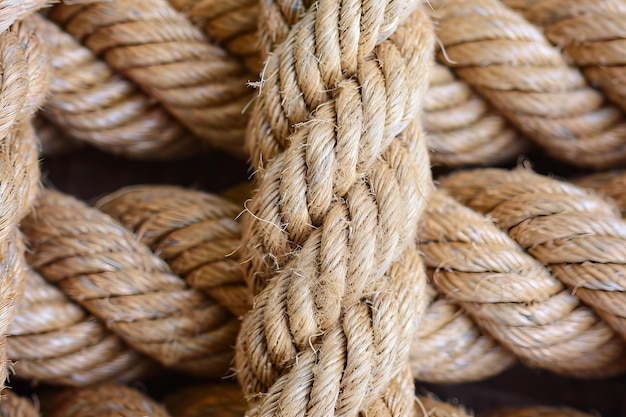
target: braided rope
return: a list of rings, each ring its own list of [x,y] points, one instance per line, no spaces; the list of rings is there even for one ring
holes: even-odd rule
[[[145,91],[160,101],[168,111],[195,134],[216,147],[241,154],[247,118],[241,113],[252,97],[246,85],[248,77],[242,65],[230,57],[219,47],[209,44],[206,39],[184,16],[177,12],[164,0],[120,0],[113,2],[100,2],[91,4],[57,5],[49,15],[69,33],[106,61],[110,66],[136,83]]]
[[[145,246],[135,240],[131,234],[105,214],[91,208],[72,198],[47,189],[38,201],[34,213],[22,221],[22,228],[33,249],[28,255],[29,262],[48,281],[56,283],[64,293],[100,319],[112,331],[134,348],[167,366],[190,373],[213,376],[222,376],[229,366],[233,354],[232,344],[239,326],[237,319],[229,319],[230,313],[198,291],[189,288],[182,279],[172,274],[168,266]]]
[[[40,16],[36,21],[39,31],[44,34],[52,54],[52,81],[48,98],[43,107],[42,115],[54,123],[68,136],[90,144],[105,151],[137,158],[169,158],[187,155],[199,148],[199,139],[193,137],[153,99],[142,92],[134,84],[114,73],[108,65],[100,60],[56,25]]]
[[[604,103],[601,94],[588,86],[578,70],[568,66],[560,52],[549,44],[540,31],[519,15],[495,0],[439,0],[433,2],[434,16],[437,21],[438,35],[445,49],[438,54],[441,62],[454,68],[456,73],[497,108],[516,126],[554,157],[576,165],[600,168],[623,163],[626,159],[626,147],[624,143],[626,124],[620,109]]]
[[[626,1],[620,0],[601,1],[587,0],[577,0],[573,2],[565,0],[538,1],[534,0],[503,0],[504,3],[522,12],[529,21],[543,27],[545,36],[562,50],[565,55],[582,68],[583,74],[592,85],[601,89],[604,95],[626,111],[626,62],[623,51],[626,44]]]
[[[237,346],[236,360],[240,384],[255,403],[250,415],[271,415],[279,409],[288,415],[321,414],[354,415],[382,395],[388,385],[404,367],[417,308],[422,308],[420,261],[412,244],[414,230],[431,183],[424,144],[415,118],[427,79],[420,76],[428,69],[431,45],[427,20],[420,9],[414,12],[402,3],[365,2],[354,6],[326,0],[307,12],[267,61],[261,92],[249,127],[248,140],[259,189],[249,207],[252,214],[244,230],[244,246],[251,261],[250,286],[258,295],[253,310],[244,319]],[[339,10],[352,10],[365,21],[340,19]],[[389,397],[405,398],[404,388]]]

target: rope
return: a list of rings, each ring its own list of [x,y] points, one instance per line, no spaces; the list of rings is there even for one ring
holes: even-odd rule
[[[523,13],[528,20],[542,27],[545,35],[551,42],[563,50],[564,55],[580,66],[585,77],[592,85],[602,90],[603,94],[626,111],[626,63],[623,52],[626,41],[626,2],[621,0],[600,1],[588,0],[578,0],[574,2],[555,0],[538,2],[534,0],[504,0],[504,3]]]
[[[52,384],[76,386],[92,384],[112,379],[124,381],[131,381],[146,375],[154,365],[145,357],[125,345],[119,337],[109,332],[99,321],[87,315],[85,311],[70,300],[58,288],[45,282],[42,277],[28,267],[26,272],[24,293],[8,331],[8,356],[14,363],[13,368],[17,378]]]
[[[47,189],[38,201],[34,213],[22,221],[22,229],[30,242],[32,251],[27,254],[29,262],[47,281],[57,284],[63,292],[99,319],[111,330],[132,347],[165,365],[181,371],[208,376],[222,376],[228,368],[233,355],[232,344],[239,326],[237,319],[228,320],[230,313],[200,292],[189,288],[180,277],[172,274],[168,266],[145,246],[135,240],[130,233],[108,216],[72,198]]]
[[[617,206],[622,213],[622,218],[626,213],[626,171],[610,171],[612,172],[598,173],[594,174],[578,179],[574,183],[582,187],[594,189],[595,190],[606,198],[610,198]]]
[[[249,285],[257,296],[254,308],[244,319],[237,346],[236,362],[239,380],[253,404],[250,415],[271,415],[279,409],[287,415],[353,415],[384,395],[391,381],[403,371],[417,309],[423,307],[420,260],[413,244],[415,228],[431,183],[425,149],[416,119],[426,81],[431,47],[429,23],[420,10],[401,3],[366,2],[353,12],[366,20],[340,20],[339,11],[351,7],[329,0],[311,8],[267,60],[261,89],[247,136],[259,189],[248,207],[251,213],[244,231],[244,244],[250,263]],[[404,385],[401,390],[385,397],[406,399]]]
[[[164,0],[121,0],[113,2],[99,2],[90,4],[58,5],[51,12],[50,17],[75,38],[105,60],[113,68],[132,80],[146,92],[161,102],[166,109],[192,132],[218,148],[241,154],[247,118],[241,113],[251,98],[251,93],[245,84],[249,78],[242,65],[230,57],[219,47],[209,44],[206,39],[184,16],[177,12]]]
[[[144,93],[134,84],[115,73],[107,64],[100,60],[56,25],[40,16],[36,21],[38,29],[45,37],[51,51],[53,69],[50,93],[44,105],[42,115],[51,121],[62,130],[64,134],[108,152],[136,158],[170,158],[187,155],[199,149],[199,140],[193,137],[153,99]]]
[[[9,390],[4,390],[0,402],[0,414],[4,417],[39,417],[40,414],[37,408],[28,400],[15,394]]]
[[[594,308],[598,314],[622,336],[626,335],[626,313],[624,309],[624,285],[623,280],[626,258],[624,239],[626,239],[626,225],[616,207],[593,193],[569,184],[535,174],[527,170],[506,171],[493,169],[454,174],[441,182],[457,199],[478,211],[487,214],[521,246],[543,264],[550,267],[552,274],[569,287],[583,301]],[[603,351],[587,347],[588,351],[598,354]]]
[[[595,90],[587,86],[584,79],[577,69],[570,67],[557,49],[551,46],[540,32],[520,15],[512,11],[496,0],[438,0],[432,2],[440,40],[446,51],[438,53],[441,62],[455,69],[456,74],[468,82],[475,90],[489,101],[522,132],[541,146],[552,156],[578,166],[604,168],[622,163],[626,160],[626,147],[624,143],[626,125],[620,109],[604,103],[602,96]]]

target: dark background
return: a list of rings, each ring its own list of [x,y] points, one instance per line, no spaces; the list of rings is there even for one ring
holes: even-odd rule
[[[183,160],[166,162],[150,162],[132,161],[98,152],[92,149],[81,149],[70,154],[56,157],[44,158],[42,166],[44,184],[91,202],[101,196],[126,185],[155,183],[172,184],[213,192],[219,192],[248,178],[250,174],[246,163],[218,152]],[[565,405],[600,414],[606,417],[626,416],[626,377],[597,381],[583,381],[564,378],[543,371],[527,369],[520,365],[492,379],[476,383],[444,386],[418,383],[418,391],[429,390],[444,399],[454,399],[478,412],[497,407],[531,405]],[[185,385],[191,385],[200,381],[189,377],[171,374],[141,383],[140,387],[155,398],[160,399]],[[546,158],[539,152],[515,163],[530,163],[538,172],[563,177],[570,177],[586,173]],[[19,391],[28,392],[33,388],[16,382],[13,386]],[[446,172],[442,169],[434,168],[435,175]]]

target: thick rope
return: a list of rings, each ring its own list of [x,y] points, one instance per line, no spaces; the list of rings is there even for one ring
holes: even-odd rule
[[[53,71],[49,97],[44,105],[42,115],[49,119],[61,129],[65,135],[90,144],[105,151],[136,158],[171,158],[190,154],[200,148],[200,140],[191,136],[161,105],[141,91],[136,85],[116,74],[107,64],[100,60],[57,26],[43,17],[39,17],[36,21],[39,31],[44,34],[51,51]]]
[[[99,209],[113,217],[133,233],[171,266],[173,272],[186,280],[190,287],[206,291],[212,298],[231,311],[236,317],[243,316],[250,308],[252,303],[245,284],[237,250],[241,244],[239,223],[235,220],[241,210],[228,200],[209,194],[172,186],[135,186],[124,188],[101,199],[96,205]]]
[[[0,9],[0,33],[4,32],[16,22],[18,22],[42,8],[53,3],[51,0],[6,0],[2,2],[2,6]]]
[[[455,166],[498,164],[512,161],[530,148],[529,143],[515,132],[502,116],[493,111],[481,97],[473,93],[471,87],[464,81],[455,77],[452,72],[440,64],[436,64],[430,74],[430,85],[425,97],[423,118],[424,128],[427,133],[427,144],[431,152],[432,165]]]
[[[118,0],[114,2],[101,2],[85,5],[59,5],[52,10],[50,17],[95,53],[102,56],[109,65],[138,84],[144,90],[159,100],[169,112],[194,133],[216,147],[240,154],[243,153],[243,143],[247,118],[242,111],[251,100],[251,93],[246,84],[250,78],[242,65],[217,46],[209,44],[203,34],[198,30],[181,14],[177,12],[164,0]]]
[[[143,356],[126,346],[118,337],[111,333],[96,319],[87,315],[84,310],[72,302],[57,288],[47,283],[29,267],[26,272],[26,287],[8,331],[8,356],[14,363],[13,368],[17,378],[60,385],[87,385],[112,379],[131,381],[145,375],[154,366]]]
[[[241,59],[254,74],[260,74],[263,65],[259,53],[259,44],[257,28],[258,14],[258,0],[168,0],[172,6],[183,13],[214,42],[222,46],[233,56]]]
[[[107,215],[68,196],[47,189],[38,201],[34,212],[23,221],[22,228],[33,250],[28,253],[29,262],[46,280],[57,284],[63,292],[90,312],[131,346],[167,366],[186,372],[208,376],[222,376],[229,366],[233,354],[232,346],[239,324],[235,319],[229,320],[230,313],[198,291],[189,288],[181,278],[172,274],[168,266],[145,246],[135,240],[131,234]]]
[[[309,10],[267,62],[262,86],[247,137],[260,190],[252,199],[244,243],[252,264],[251,287],[258,294],[254,309],[244,318],[236,355],[239,382],[255,405],[250,415],[273,415],[279,410],[289,415],[354,415],[382,395],[388,384],[405,366],[417,308],[423,307],[420,260],[412,244],[416,225],[431,185],[424,143],[416,119],[427,80],[432,44],[427,20],[420,9],[412,13],[409,4],[370,2],[352,6],[325,0]],[[363,16],[363,21],[340,18],[339,10],[352,10],[345,16]]]
[[[129,417],[149,416],[154,417],[171,417],[166,409],[148,396],[135,389],[117,384],[108,383],[81,388],[68,390],[45,397],[42,406],[44,408],[46,417],[108,417],[112,416]]]
[[[594,174],[578,179],[574,182],[579,186],[596,190],[597,192],[606,197],[612,199],[618,207],[622,214],[622,217],[626,217],[626,171],[612,171]]]
[[[619,333],[626,337],[626,256],[626,224],[617,208],[594,193],[523,169],[512,171],[487,169],[455,174],[442,181],[443,186],[462,202],[475,209],[492,217],[509,235],[538,260],[550,268],[554,276],[570,287],[578,297],[597,311],[599,315]]]
[[[562,278],[554,264],[550,264],[553,275],[485,218],[458,203],[440,191],[432,195],[419,231],[420,249],[424,254],[426,264],[431,270],[433,282],[446,296],[455,301],[476,320],[479,326],[513,352],[527,365],[543,367],[557,373],[579,377],[604,377],[622,372],[626,369],[625,346],[620,337],[588,307],[584,305],[558,280]],[[495,176],[494,182],[506,177],[507,171],[494,170],[484,177],[473,171],[461,174],[455,189],[454,176],[443,183],[446,188],[472,193],[479,182]],[[558,200],[560,194],[556,187],[520,204],[526,204],[530,201]],[[503,198],[508,200],[523,185],[510,183],[500,188]],[[579,194],[570,196],[572,206],[585,206],[597,202]],[[608,273],[601,264],[589,265],[588,273],[599,276]],[[535,248],[521,245],[540,261],[546,261]],[[540,186],[530,178],[525,178],[528,189]],[[470,199],[461,198],[472,207],[476,207]],[[490,197],[494,190],[490,188],[484,196]],[[587,300],[583,294],[576,292],[581,299]],[[492,211],[494,219],[500,219]]]
[[[545,36],[554,44],[563,50],[565,55],[582,68],[583,74],[592,85],[602,90],[604,95],[626,111],[626,59],[623,52],[626,45],[626,1],[620,0],[599,1],[595,0],[578,0],[574,1],[562,0],[539,1],[535,0],[502,0],[506,4],[523,13],[528,20],[543,28]]]
[[[588,86],[578,70],[568,66],[560,52],[549,44],[540,31],[522,17],[496,0],[431,0],[440,40],[444,49],[438,54],[441,62],[454,68],[456,73],[487,99],[523,132],[546,150],[552,156],[580,166],[602,168],[626,162],[626,124],[622,112],[616,107],[604,103],[602,95]]]

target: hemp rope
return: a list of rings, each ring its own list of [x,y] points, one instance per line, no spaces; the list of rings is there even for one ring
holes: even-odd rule
[[[538,260],[533,259],[486,218],[463,206],[440,191],[432,195],[419,229],[419,248],[423,253],[432,281],[449,299],[453,300],[472,316],[480,327],[528,365],[542,367],[561,374],[579,377],[605,377],[622,372],[626,369],[625,345],[622,339],[588,307],[582,304],[576,294],[584,301],[588,299],[577,291],[575,296],[558,280],[563,278],[553,263],[549,264],[553,277],[538,261],[546,261],[539,251],[522,243],[522,247]],[[507,175],[506,171],[492,169],[484,177],[473,171],[458,174],[459,193],[465,190],[470,193],[477,187],[475,183],[497,176],[494,183]],[[498,190],[506,200],[523,186],[538,190],[540,179],[526,176],[524,185],[509,183]],[[553,188],[519,203],[530,205],[529,201],[536,201],[538,207],[546,207],[542,202],[560,197],[559,188]],[[573,194],[570,198],[572,206],[600,205],[604,203],[584,194]],[[587,271],[601,279],[602,274],[611,276],[601,264],[592,264]],[[444,188],[454,190],[453,176],[443,181]],[[461,346],[459,354],[466,355],[467,346]],[[491,187],[485,196],[490,198],[494,191]],[[472,201],[462,198],[471,207],[476,208]],[[457,361],[470,362],[471,358],[462,357]],[[491,362],[488,366],[499,366]],[[492,211],[492,217],[499,219]],[[561,184],[563,188],[572,186]],[[450,351],[453,358],[456,352]]]
[[[130,381],[146,375],[147,371],[154,366],[148,359],[128,347],[114,334],[109,332],[100,322],[86,314],[84,310],[68,299],[58,288],[45,282],[33,269],[26,268],[25,290],[8,331],[8,356],[14,363],[13,368],[17,378],[52,384],[69,385],[87,385],[111,379]]]
[[[237,317],[242,316],[250,309],[252,302],[246,287],[239,258],[236,252],[241,243],[239,223],[235,220],[241,210],[234,204],[223,198],[209,194],[173,186],[160,186],[141,185],[123,188],[100,199],[95,206],[115,219],[134,234],[170,265],[174,273],[185,279],[190,287],[206,291],[210,297],[228,309]]]
[[[2,9],[0,11],[0,33],[7,31],[13,24],[22,20],[36,12],[40,9],[48,5],[52,4],[52,0],[5,0],[2,5]]]
[[[454,174],[442,180],[442,186],[451,192],[459,201],[480,212],[488,214],[522,247],[550,269],[553,275],[569,287],[583,301],[594,308],[599,315],[620,334],[626,338],[626,319],[624,277],[626,269],[626,225],[616,207],[593,192],[521,169],[510,172],[493,168]]]
[[[146,395],[135,389],[112,383],[107,383],[63,391],[53,396],[49,395],[42,402],[46,417],[108,417],[112,416],[119,417],[171,417],[164,407]]]
[[[39,31],[44,34],[51,51],[53,69],[50,93],[43,107],[42,115],[59,127],[64,134],[108,152],[136,158],[169,158],[187,155],[200,148],[200,140],[190,135],[160,104],[140,90],[137,86],[115,73],[107,64],[100,60],[57,26],[43,17],[38,17],[37,22]]]
[[[19,396],[9,390],[3,390],[0,400],[0,416],[5,417],[39,417],[40,414],[37,408],[27,399]]]
[[[177,276],[173,275],[164,261],[152,254],[148,248],[135,240],[131,234],[107,215],[72,198],[47,189],[38,201],[33,213],[21,223],[32,249],[27,255],[28,261],[47,281],[57,284],[65,294],[101,320],[109,328],[135,349],[174,369],[190,373],[208,376],[222,376],[229,366],[233,354],[231,345],[240,324],[234,320],[227,321],[230,313],[198,291],[190,288]]]
[[[114,69],[135,82],[146,92],[161,102],[166,109],[197,136],[206,140],[213,146],[238,154],[242,153],[247,116],[241,113],[253,95],[246,84],[249,78],[244,67],[219,47],[208,43],[206,37],[181,14],[177,12],[164,0],[117,0],[113,2],[100,2],[91,4],[59,5],[52,9],[49,17],[58,23],[75,38],[105,60]]]
[[[211,41],[215,42],[225,48],[230,55],[242,60],[252,73],[259,74],[263,67],[259,52],[257,27],[258,15],[258,0],[169,0],[170,4],[177,10],[183,13],[195,26],[204,31]]]
[[[505,4],[523,13],[528,20],[541,27],[546,37],[563,51],[564,55],[581,67],[584,75],[590,84],[602,90],[605,96],[626,111],[626,62],[623,51],[626,41],[626,2],[622,0],[599,1],[591,0],[579,0],[573,3],[565,0],[536,1],[538,0],[502,0]]]
[[[0,213],[0,303],[2,310],[0,317],[0,389],[4,388],[4,383],[7,378],[7,358],[6,333],[15,311],[16,303],[23,290],[24,271],[25,263],[23,258],[24,248],[21,235],[17,228],[17,224],[27,213],[39,190],[39,173],[37,140],[29,120],[41,103],[47,90],[50,72],[47,52],[44,43],[35,29],[30,16],[20,22],[16,23],[0,34],[0,66],[3,70],[0,82],[0,176],[0,199],[2,206]],[[25,4],[24,10],[31,6]]]
[[[249,399],[256,402],[249,415],[272,415],[279,409],[286,415],[354,415],[385,394],[387,411],[394,414],[409,400],[406,387],[413,387],[410,373],[403,372],[416,313],[423,307],[421,262],[413,246],[415,228],[431,185],[426,153],[417,118],[430,64],[432,41],[429,21],[416,4],[375,2],[351,5],[328,0],[309,10],[267,61],[260,94],[252,116],[247,138],[259,188],[250,205],[251,216],[244,230],[244,246],[253,260],[249,286],[257,296],[253,310],[244,317],[236,352],[237,376]],[[385,393],[392,379],[402,377],[406,381]],[[363,16],[363,20],[340,17],[339,11],[354,10],[345,16]]]
[[[495,0],[432,0],[433,16],[437,23],[437,34],[446,52],[440,51],[438,56],[441,62],[454,68],[455,72],[498,109],[518,128],[554,157],[579,166],[603,168],[622,163],[626,160],[626,124],[622,113],[617,107],[604,103],[602,95],[588,86],[578,70],[569,66],[559,51],[550,45],[541,32],[521,16]]]

